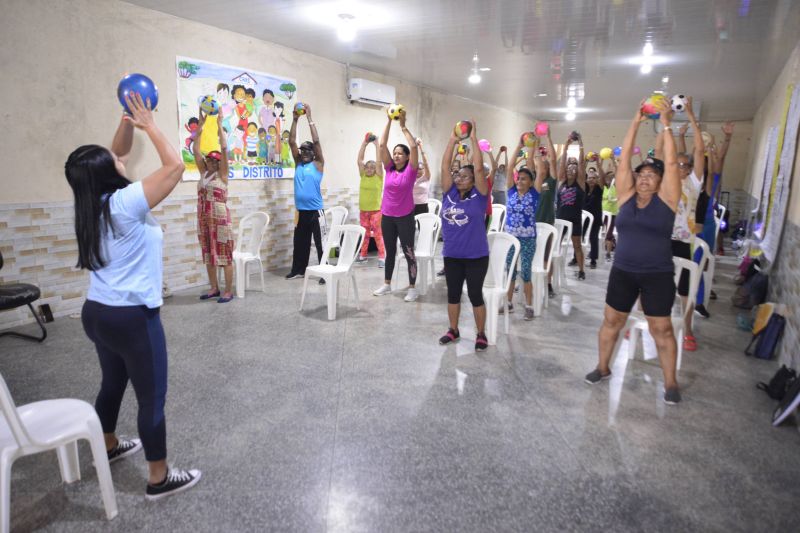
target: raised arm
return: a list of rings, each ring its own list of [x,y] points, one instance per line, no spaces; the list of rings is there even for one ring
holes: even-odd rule
[[[654,154],[655,158],[663,160],[664,138],[667,133],[662,130],[657,134],[655,142],[654,150]],[[671,129],[669,135],[672,135]]]
[[[550,172],[553,174],[557,174],[557,156],[553,142],[551,136],[549,128],[548,127],[547,138],[547,148],[548,152],[547,156],[549,161],[550,167]]]
[[[381,136],[378,153],[382,166],[389,167],[392,165],[392,157],[390,152],[388,149],[388,138],[393,119],[387,116],[388,120]]]
[[[475,121],[471,119],[473,127],[470,137],[472,148],[472,162],[474,174],[475,186],[480,193],[485,196],[489,194],[488,180],[483,167],[483,158],[482,153],[479,148],[477,136],[477,129]]]
[[[723,169],[725,158],[727,154],[734,131],[735,124],[732,122],[727,122],[721,127],[724,135],[724,139],[719,150],[718,149],[717,156],[718,164],[717,173],[721,175]]]
[[[509,167],[507,161],[507,154],[506,157],[506,189],[509,190],[515,185],[514,178],[514,173],[516,169],[516,154],[518,154],[522,148],[523,144],[521,135],[518,143],[512,153],[514,158],[515,164]]]
[[[289,145],[293,158],[296,163],[299,162],[300,155],[296,140],[297,134],[297,125],[300,115],[298,114],[296,108],[293,111],[293,117],[292,124],[290,129],[289,138]]]
[[[540,193],[545,179],[545,168],[544,159],[541,155],[537,153],[534,157],[535,165],[535,178],[533,186],[536,191]]]
[[[382,179],[384,176],[384,168],[382,164],[380,164],[380,151],[378,141],[376,138],[372,143],[374,145],[376,154],[376,174]]]
[[[581,189],[585,189],[586,173],[586,162],[584,152],[584,147],[582,137],[580,134],[578,140],[579,144],[578,167],[577,180],[578,184]]]
[[[311,106],[306,103],[305,105],[306,109],[305,115],[307,119],[309,126],[315,154],[314,164],[320,172],[324,172],[324,157],[316,126],[311,114]]]
[[[686,142],[685,137],[688,130],[689,125],[688,121],[680,126],[678,133],[678,142],[677,149],[679,153],[687,153],[686,146]]]
[[[714,183],[713,175],[716,170],[717,162],[717,153],[715,138],[709,133],[711,140],[708,147],[706,147],[708,151],[708,164],[709,166],[705,181],[705,192],[708,197],[711,197],[713,190],[713,181]]]
[[[359,171],[360,176],[365,173],[365,165],[364,161],[366,148],[369,143],[367,137],[365,136],[364,140],[363,140],[358,153],[357,160],[357,164]]]
[[[424,181],[429,181],[431,177],[431,174],[426,154],[423,148],[423,142],[420,138],[416,139],[416,144],[419,149],[419,154],[421,155],[423,166],[423,174],[421,178]]]
[[[201,152],[200,147],[201,142],[200,142],[202,133],[205,123],[207,117],[203,110],[199,108],[198,113],[198,126],[195,132],[195,140],[192,144],[192,151],[196,166],[201,176],[205,174],[207,170],[204,159]]]
[[[134,127],[131,122],[125,119],[126,114],[123,114],[112,141],[111,150],[117,157],[123,165],[126,164],[132,148]]]
[[[453,131],[451,135],[442,157],[441,168],[441,178],[442,190],[445,194],[449,191],[453,183],[453,178],[451,170],[451,166],[454,159],[454,150],[458,140]]]
[[[660,116],[660,120],[665,130],[670,133],[665,136],[664,147],[664,163],[665,169],[658,195],[673,211],[677,210],[682,188],[680,175],[678,171],[677,152],[675,141],[672,135],[671,124],[673,113],[670,103],[666,101],[661,102]]]
[[[569,136],[565,142],[560,159],[557,170],[557,180],[560,182],[566,180],[567,154],[569,146],[572,142],[571,136]]]
[[[604,168],[604,161],[598,158],[597,165],[596,165],[598,173],[600,180],[601,186],[609,186],[610,184],[608,181],[607,174]],[[613,158],[612,159],[613,162]]]
[[[222,107],[221,105],[217,117],[217,122],[218,126],[217,130],[220,147],[221,158],[220,158],[218,175],[226,184],[228,180],[229,167],[227,148],[227,137],[222,126],[224,117],[223,114]],[[199,135],[198,135],[197,143],[194,144],[199,144]]]
[[[635,193],[635,186],[631,164],[631,157],[639,126],[647,118],[642,114],[641,107],[644,101],[638,106],[634,117],[623,140],[620,161],[616,171],[616,185],[618,204],[620,207],[627,201],[633,197]]]
[[[490,167],[491,167],[489,176],[491,176],[493,180],[497,180],[496,174],[498,166],[497,164],[497,160],[494,156],[490,149],[488,153],[488,155],[490,159]]]
[[[182,177],[185,167],[178,155],[164,134],[155,124],[150,106],[149,98],[146,106],[140,95],[137,93],[126,98],[127,107],[131,111],[131,115],[124,118],[134,126],[145,131],[156,149],[161,162],[161,167],[143,179],[142,184],[145,197],[151,209],[158,205],[174,188]]]
[[[687,99],[687,113],[694,135],[694,148],[693,152],[694,164],[694,172],[696,177],[701,178],[704,173],[704,155],[705,149],[700,129],[694,114],[692,102],[693,100],[690,95]]]
[[[408,164],[412,165],[414,168],[418,168],[419,156],[415,137],[411,133],[406,126],[406,112],[404,108],[400,114],[399,123],[400,121],[401,130],[405,137],[410,150],[409,160]]]

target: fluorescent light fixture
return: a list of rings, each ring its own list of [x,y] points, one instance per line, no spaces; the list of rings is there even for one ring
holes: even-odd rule
[[[576,107],[577,103],[576,98],[572,96],[568,98],[567,103],[567,108],[569,109],[573,109]]]
[[[478,73],[473,71],[471,75],[468,78],[469,83],[473,84],[477,84],[481,82],[481,77]]]
[[[651,64],[643,64],[640,68],[640,72],[643,74],[648,74],[653,71],[652,70],[653,68]]]
[[[546,93],[538,93],[539,94],[537,96],[541,97],[545,97],[549,95]]]
[[[337,29],[337,36],[340,41],[347,42],[352,42],[356,36],[356,32],[355,17],[348,13],[342,13],[338,15],[340,20]]]
[[[576,118],[576,114],[573,112],[569,112],[565,114],[565,120],[570,121],[574,121]]]
[[[491,71],[491,67],[482,67],[478,69],[480,70],[478,71],[485,72]]]
[[[652,56],[654,51],[654,49],[652,43],[648,42],[643,46],[642,53],[645,56]]]

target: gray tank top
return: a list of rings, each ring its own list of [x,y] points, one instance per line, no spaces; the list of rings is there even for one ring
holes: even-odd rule
[[[674,271],[672,258],[671,237],[676,213],[660,199],[658,195],[654,195],[648,205],[641,209],[637,208],[635,195],[621,206],[616,219],[616,226],[619,238],[615,252],[614,267],[624,271],[636,273],[657,273]]]

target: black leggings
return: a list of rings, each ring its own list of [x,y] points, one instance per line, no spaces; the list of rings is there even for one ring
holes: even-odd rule
[[[589,256],[590,260],[596,261],[598,259],[599,247],[599,232],[602,226],[602,215],[598,216],[595,216],[592,226],[591,225],[589,240],[590,238],[590,254]]]
[[[85,332],[96,348],[102,373],[101,387],[95,402],[95,408],[105,434],[115,432],[121,403],[129,380],[132,384],[138,404],[138,431],[147,461],[158,461],[166,458],[166,429],[164,409],[167,389],[167,355],[165,335],[160,319],[159,308],[150,309],[145,306],[133,306],[115,307],[88,300],[84,304],[81,317]]]
[[[395,217],[383,215],[381,221],[381,226],[386,253],[385,260],[385,280],[391,280],[395,265],[395,259],[397,252],[397,240],[399,236],[403,253],[405,256],[408,266],[408,276],[410,285],[415,285],[417,276],[417,263],[414,251],[414,238],[416,225],[413,212],[405,216],[401,217]]]
[[[461,300],[464,281],[466,281],[468,296],[473,307],[479,307],[484,305],[482,290],[484,280],[488,270],[489,262],[489,256],[471,259],[444,257],[445,274],[449,304],[459,304]]]
[[[298,222],[294,229],[293,256],[291,273],[304,274],[305,270],[309,263],[311,240],[313,235],[315,243],[319,262],[321,263],[323,253],[323,249],[320,225],[319,224],[320,211],[314,210],[298,210]]]

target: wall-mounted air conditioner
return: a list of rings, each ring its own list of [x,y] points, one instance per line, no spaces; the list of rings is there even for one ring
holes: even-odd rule
[[[396,93],[395,87],[359,78],[351,78],[348,83],[348,94],[351,102],[358,102],[371,105],[382,106],[395,103]]]

